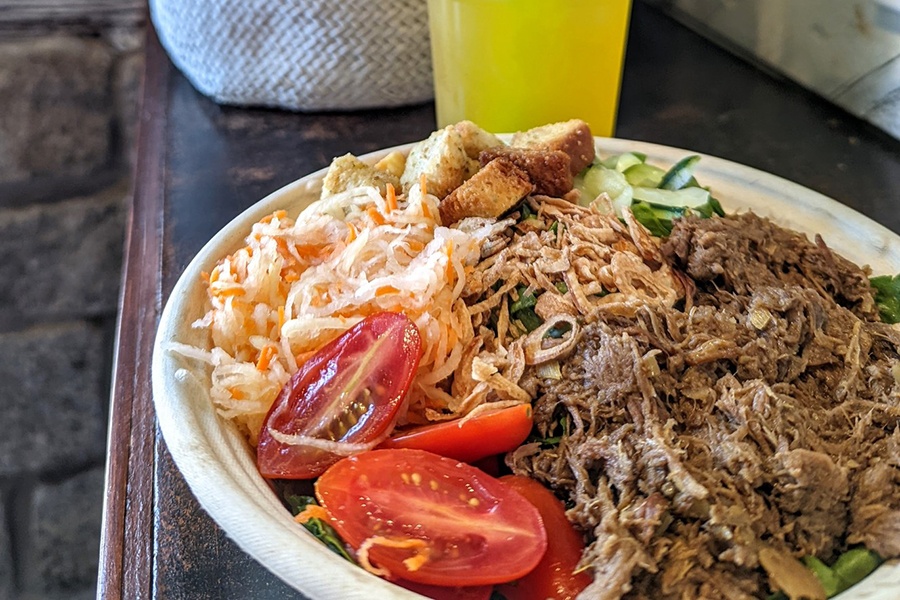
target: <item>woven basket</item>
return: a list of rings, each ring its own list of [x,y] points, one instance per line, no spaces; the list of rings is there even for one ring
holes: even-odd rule
[[[426,101],[433,97],[426,0],[149,0],[151,16],[161,42],[175,64],[198,90],[220,103],[271,106],[297,110],[353,109],[396,106]]]

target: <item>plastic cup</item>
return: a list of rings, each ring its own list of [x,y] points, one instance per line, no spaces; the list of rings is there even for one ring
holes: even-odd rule
[[[579,118],[588,122],[594,135],[612,136],[614,132],[631,0],[428,0],[428,4],[438,127],[467,119],[492,132],[514,132],[553,122]]]

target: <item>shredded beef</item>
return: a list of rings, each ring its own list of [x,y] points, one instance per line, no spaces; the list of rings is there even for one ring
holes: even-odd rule
[[[546,483],[571,505],[568,515],[590,540],[582,562],[594,568],[595,580],[582,598],[766,598],[780,577],[773,565],[812,554],[828,562],[850,545],[861,543],[887,557],[900,556],[900,333],[879,322],[866,271],[832,252],[819,237],[814,242],[750,213],[726,218],[680,220],[662,249],[663,258],[694,282],[683,304],[646,306],[633,314],[601,313],[585,327],[572,356],[562,364],[562,378],[538,384],[534,420],[544,438],[562,437],[558,444],[528,444],[509,456],[510,468]]]

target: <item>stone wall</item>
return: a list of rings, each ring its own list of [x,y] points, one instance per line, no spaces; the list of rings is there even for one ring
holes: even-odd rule
[[[0,1],[0,283],[0,534],[0,600],[93,598],[96,587],[112,351],[140,76],[145,7],[135,0],[19,0],[5,5]]]

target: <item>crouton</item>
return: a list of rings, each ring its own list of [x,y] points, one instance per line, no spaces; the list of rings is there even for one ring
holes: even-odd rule
[[[461,135],[463,146],[468,156],[473,159],[478,159],[481,152],[491,148],[507,146],[497,136],[484,130],[471,121],[466,120],[453,124],[453,128]]]
[[[472,177],[441,201],[439,209],[443,225],[450,225],[466,217],[476,217],[493,218],[498,217],[513,207],[533,190],[533,186],[524,171],[505,158],[497,158],[487,164]]]
[[[388,173],[399,179],[402,175],[405,168],[406,160],[406,155],[399,151],[393,151],[374,164],[374,168]]]
[[[403,191],[408,193],[411,188],[419,183],[420,176],[425,173],[427,192],[440,199],[444,198],[463,183],[478,167],[477,162],[469,158],[466,153],[461,135],[451,125],[432,133],[429,138],[414,145],[409,152],[401,181]]]
[[[396,188],[400,186],[399,178],[387,172],[379,170],[365,163],[358,158],[349,153],[343,156],[333,159],[324,179],[321,197],[324,198],[353,188],[365,186],[376,186],[384,195],[388,182]]]
[[[595,156],[594,141],[588,125],[582,120],[574,119],[564,122],[555,123],[538,127],[514,134],[510,144],[514,147],[527,148],[541,148],[564,151],[571,159],[570,169],[573,175],[578,174],[593,162]]]
[[[530,148],[513,148],[505,146],[483,150],[479,156],[480,164],[485,165],[499,157],[505,158],[527,173],[528,177],[534,186],[534,194],[538,194],[555,197],[561,197],[574,188],[574,180],[570,167],[571,160],[567,154],[559,150],[534,149]]]

